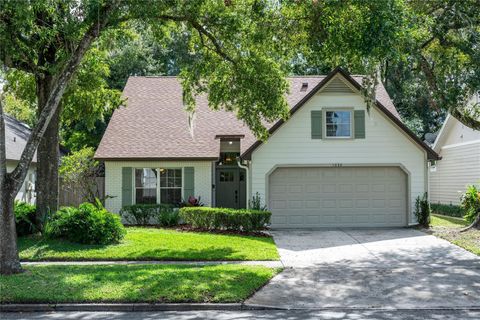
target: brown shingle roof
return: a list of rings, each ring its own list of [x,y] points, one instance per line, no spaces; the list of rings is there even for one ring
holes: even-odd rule
[[[208,103],[206,97],[200,96],[197,100],[193,131],[189,131],[188,118],[182,100],[182,89],[179,79],[175,77],[130,77],[123,92],[124,96],[127,100],[127,107],[121,107],[115,111],[96,153],[96,159],[218,159],[220,143],[215,137],[221,135],[245,135],[241,142],[241,150],[242,154],[255,144],[256,140],[252,133],[233,113],[224,111],[214,111],[208,108]],[[297,76],[289,78],[290,84],[290,92],[287,96],[287,101],[292,108],[299,102],[327,76]],[[394,117],[400,119],[398,113],[382,85],[377,88],[377,98]],[[362,81],[362,76],[352,77],[359,85]],[[300,90],[303,83],[309,83],[306,91]]]

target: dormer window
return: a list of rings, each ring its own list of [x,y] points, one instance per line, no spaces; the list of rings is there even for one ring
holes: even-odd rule
[[[327,110],[325,113],[325,136],[328,138],[352,138],[352,110]]]

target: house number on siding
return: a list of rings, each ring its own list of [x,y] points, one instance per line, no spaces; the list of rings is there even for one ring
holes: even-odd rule
[[[334,167],[340,167],[344,166],[340,163],[335,163],[330,166]]]

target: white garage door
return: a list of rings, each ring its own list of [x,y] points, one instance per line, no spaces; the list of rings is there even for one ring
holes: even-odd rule
[[[297,168],[290,167],[286,168],[278,168],[269,176],[269,207],[272,212],[272,228],[279,228],[350,227],[382,227],[403,226],[407,225],[407,180],[406,175],[399,167],[307,167]]]

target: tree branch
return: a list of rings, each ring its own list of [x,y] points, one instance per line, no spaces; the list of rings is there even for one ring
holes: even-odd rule
[[[206,45],[205,44],[202,37],[201,38],[202,45],[208,49],[212,50],[218,54],[221,57],[227,61],[235,65],[236,61],[227,54],[223,50],[221,45],[216,37],[202,25],[199,22],[192,18],[187,16],[160,15],[159,18],[161,19],[170,20],[178,22],[186,22],[192,25],[193,28],[197,30],[200,35],[205,35],[210,41],[214,45],[214,49]]]

